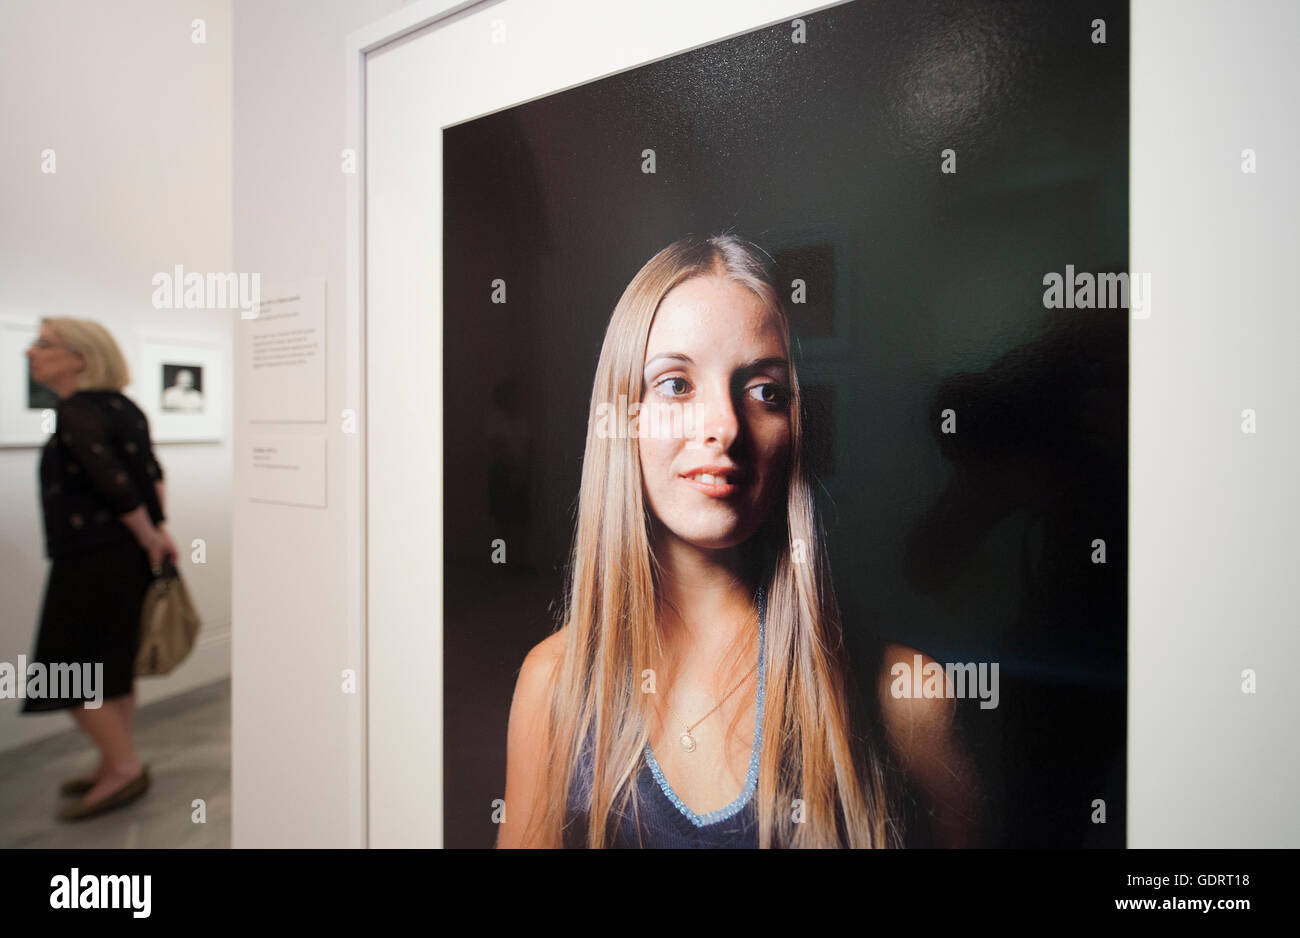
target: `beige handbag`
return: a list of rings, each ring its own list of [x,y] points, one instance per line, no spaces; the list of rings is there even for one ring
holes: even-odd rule
[[[139,676],[166,675],[189,655],[193,648],[200,626],[200,620],[178,571],[172,564],[164,562],[162,573],[148,586],[142,609],[140,643],[135,663],[135,674]]]

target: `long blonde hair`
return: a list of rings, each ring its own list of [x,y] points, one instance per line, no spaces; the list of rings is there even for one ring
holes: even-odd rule
[[[573,772],[590,733],[593,772],[586,815],[588,847],[608,846],[615,801],[621,814],[636,800],[636,776],[648,733],[641,708],[640,676],[656,651],[656,568],[636,436],[596,432],[598,406],[624,395],[629,402],[640,402],[646,339],[662,298],[677,285],[696,276],[718,275],[748,288],[777,314],[788,355],[790,351],[789,322],[763,251],[732,234],[707,237],[688,236],[661,250],[633,277],[614,309],[602,347],[592,392],[575,535],[566,584],[566,642],[552,684],[544,813],[534,820],[540,846],[561,846]],[[898,847],[901,830],[892,809],[881,745],[872,731],[857,737],[851,727],[850,687],[841,623],[805,464],[798,381],[791,361],[791,454],[784,514],[774,510],[762,530],[744,545],[747,563],[766,593],[764,728],[756,796],[760,847]],[[795,823],[795,799],[802,799],[804,823]],[[799,544],[800,558],[792,558],[792,544]]]

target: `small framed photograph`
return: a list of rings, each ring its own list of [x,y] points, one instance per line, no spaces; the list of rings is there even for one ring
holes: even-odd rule
[[[223,416],[221,405],[220,372],[221,352],[219,348],[189,340],[143,337],[140,342],[139,362],[133,374],[132,395],[149,417],[153,442],[183,442],[218,441],[222,438]]]
[[[59,399],[52,390],[31,380],[25,352],[41,331],[38,318],[15,317],[0,319],[0,382],[0,447],[38,447],[44,445],[55,426],[55,414]]]
[[[160,408],[164,411],[192,413],[202,412],[204,408],[203,390],[203,365],[190,363],[163,362],[162,367],[162,391],[160,397]]]

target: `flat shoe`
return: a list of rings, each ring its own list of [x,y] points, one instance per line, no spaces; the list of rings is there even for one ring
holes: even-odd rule
[[[65,795],[74,795],[83,794],[93,788],[99,779],[93,775],[89,777],[68,779],[61,784],[60,792]]]
[[[138,776],[112,795],[90,805],[79,802],[67,805],[59,811],[58,818],[63,821],[77,821],[87,819],[126,805],[137,799],[147,791],[150,783],[147,765]]]

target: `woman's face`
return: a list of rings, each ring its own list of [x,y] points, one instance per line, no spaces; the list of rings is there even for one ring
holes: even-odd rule
[[[653,421],[654,404],[681,405],[682,421],[658,423],[661,428],[671,425],[673,432],[657,434],[642,427],[639,442],[640,460],[648,504],[667,534],[703,549],[725,549],[744,542],[759,529],[784,485],[791,441],[789,364],[777,316],[744,286],[713,276],[691,278],[666,294],[652,322],[644,365],[641,422]],[[660,414],[677,412],[674,407],[657,409]]]
[[[48,324],[43,324],[39,336],[27,350],[26,355],[29,362],[29,372],[32,380],[40,384],[49,385],[57,383],[70,375],[75,375],[84,368],[84,359],[67,348]]]

